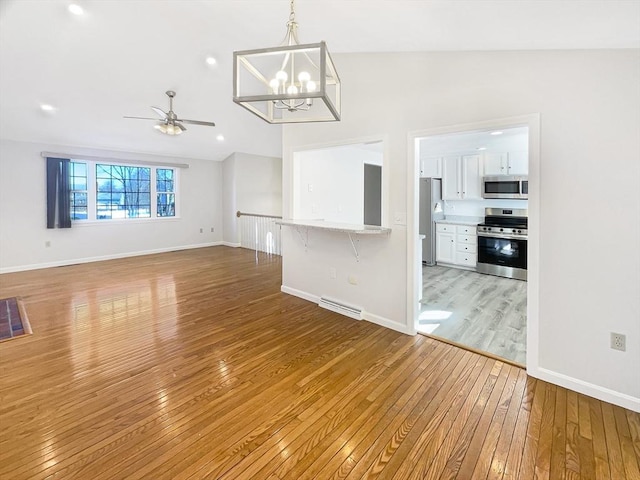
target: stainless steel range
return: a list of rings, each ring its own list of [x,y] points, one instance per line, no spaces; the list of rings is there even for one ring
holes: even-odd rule
[[[522,280],[527,280],[527,233],[528,221],[526,209],[516,209],[486,208],[484,223],[479,224],[477,229],[478,241],[478,255],[477,272]]]

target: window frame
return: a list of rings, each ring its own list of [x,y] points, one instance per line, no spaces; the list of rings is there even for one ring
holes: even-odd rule
[[[124,224],[163,221],[172,221],[180,218],[180,168],[170,165],[129,162],[119,162],[111,160],[89,160],[78,157],[69,159],[73,163],[81,163],[86,165],[87,177],[87,219],[72,220],[77,225],[85,225]],[[97,196],[98,192],[97,175],[97,168],[98,164],[123,167],[150,168],[150,217],[113,218],[97,218]],[[157,194],[166,192],[157,192],[157,169],[173,170],[173,185],[174,205],[174,216],[158,216]]]
[[[69,183],[70,193],[70,216],[72,221],[83,221],[89,218],[89,198],[90,194],[89,183],[88,166],[83,162],[74,162],[70,159],[70,179]],[[86,199],[85,206],[87,216],[85,219],[73,217],[77,214],[76,207],[78,206],[76,203],[76,194],[84,194]],[[75,178],[85,178],[85,189],[78,189],[74,188],[76,185]],[[76,175],[76,164],[84,164],[85,176]]]
[[[155,179],[155,198],[152,197],[152,202],[155,202],[156,212],[156,218],[173,218],[176,214],[176,207],[177,203],[176,196],[176,170],[172,168],[155,168],[154,170],[156,178]],[[159,206],[160,195],[169,197],[172,196],[173,200],[173,215],[160,215],[158,206]],[[161,180],[158,179],[158,170],[170,170],[172,173],[170,181],[166,177]],[[165,188],[162,190],[158,189],[158,182],[164,182]],[[170,182],[172,187],[170,190],[166,190],[167,182]]]

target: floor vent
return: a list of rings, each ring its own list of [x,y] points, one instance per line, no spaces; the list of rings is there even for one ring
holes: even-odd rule
[[[362,309],[357,307],[351,306],[322,296],[318,305],[323,308],[333,311],[357,320],[362,320]]]

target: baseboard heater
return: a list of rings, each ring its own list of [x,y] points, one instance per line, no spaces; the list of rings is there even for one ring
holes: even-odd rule
[[[333,311],[357,320],[362,320],[362,309],[358,307],[351,306],[326,297],[321,297],[318,305],[323,308]]]

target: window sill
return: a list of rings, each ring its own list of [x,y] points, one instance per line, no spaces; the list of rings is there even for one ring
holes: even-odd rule
[[[134,219],[121,219],[111,220],[107,219],[101,220],[72,220],[72,228],[79,227],[105,226],[112,225],[119,225],[140,224],[162,222],[172,222],[179,221],[180,217],[177,216],[173,217],[144,218]]]

